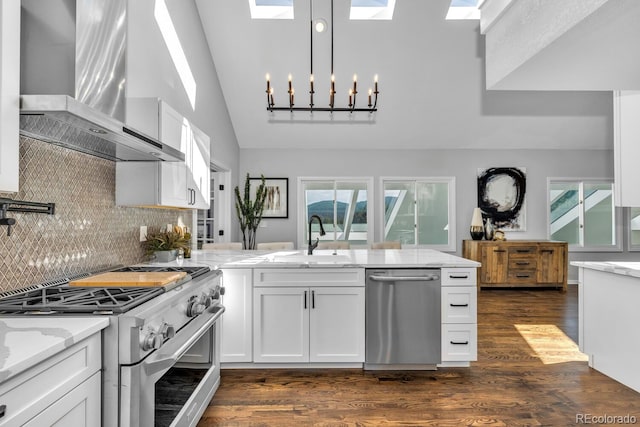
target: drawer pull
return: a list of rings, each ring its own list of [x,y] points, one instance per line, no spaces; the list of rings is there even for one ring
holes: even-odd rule
[[[451,303],[450,306],[453,307],[467,307],[470,305],[468,304],[455,304]]]
[[[540,251],[543,253],[552,253],[555,251],[552,249],[544,249]]]
[[[521,266],[525,266],[531,264],[528,262],[516,262],[516,265]]]
[[[469,341],[459,341],[461,342],[455,341],[450,341],[450,344],[455,345],[468,345],[469,343]]]
[[[307,291],[304,291],[304,308],[306,311],[307,307]]]
[[[0,418],[4,417],[6,409],[6,405],[0,405]]]
[[[494,249],[494,252],[506,252],[506,250],[502,249]]]
[[[470,277],[466,274],[464,275],[449,275],[449,278],[452,279],[467,279]]]
[[[529,249],[516,249],[516,252],[519,253],[529,253],[532,251]]]
[[[528,274],[516,274],[516,277],[519,278],[528,278],[531,276]]]

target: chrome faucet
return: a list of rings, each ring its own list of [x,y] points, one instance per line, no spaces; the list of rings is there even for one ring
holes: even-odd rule
[[[310,217],[309,221],[308,232],[308,255],[312,255],[314,250],[317,246],[319,242],[319,238],[317,238],[315,242],[312,243],[311,230],[312,223],[314,219],[317,219],[320,226],[320,235],[324,237],[325,233],[322,222],[321,218],[317,215],[316,216],[315,214]]]

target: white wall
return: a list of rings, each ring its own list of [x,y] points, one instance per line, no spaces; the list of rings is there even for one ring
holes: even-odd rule
[[[127,76],[127,97],[158,97],[163,99],[210,136],[212,157],[216,162],[234,170],[234,183],[237,178],[239,151],[237,140],[231,123],[218,78],[208,47],[194,0],[129,0],[128,13],[129,31],[128,35]],[[182,55],[186,60],[191,76],[187,74],[186,82],[192,78],[195,83],[195,96],[193,104],[188,94],[189,83],[184,84],[166,41],[161,26],[165,32],[176,34],[179,42],[178,56]],[[164,11],[168,11],[169,20],[156,19],[156,16],[162,16]]]
[[[527,223],[525,232],[507,232],[507,239],[547,239],[547,177],[613,178],[613,152],[608,150],[584,150],[578,151],[556,150],[370,150],[268,150],[244,149],[241,152],[240,171],[241,182],[248,171],[252,177],[263,175],[267,177],[289,177],[289,219],[265,219],[266,225],[258,230],[257,241],[287,240],[297,241],[297,179],[301,176],[323,177],[370,176],[374,178],[376,205],[376,216],[379,208],[379,177],[384,176],[434,177],[439,176],[452,176],[456,177],[457,235],[456,242],[457,254],[461,253],[462,247],[461,240],[469,238],[469,226],[473,209],[477,202],[477,187],[476,176],[478,168],[509,166],[526,168],[527,178],[526,205]],[[628,259],[639,258],[640,254],[613,254],[571,253],[571,259]],[[381,219],[376,217],[374,240],[381,240]],[[577,273],[572,269],[571,278],[577,278]]]

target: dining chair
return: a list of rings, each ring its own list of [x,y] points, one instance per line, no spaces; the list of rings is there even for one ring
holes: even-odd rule
[[[222,242],[218,243],[202,243],[202,249],[223,250],[242,250],[243,248],[241,242]]]
[[[371,244],[371,249],[401,249],[401,243],[398,241],[386,241],[384,242],[375,242]]]
[[[294,249],[294,243],[292,242],[265,242],[261,243],[257,243],[256,248],[258,250],[285,250]]]
[[[318,244],[317,249],[350,249],[350,243],[346,241],[320,241]]]

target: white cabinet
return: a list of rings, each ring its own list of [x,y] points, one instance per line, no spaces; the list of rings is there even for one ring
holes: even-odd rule
[[[0,403],[5,406],[5,414],[0,420],[0,426],[34,426],[65,425],[93,427],[101,424],[101,333],[96,333],[1,384],[0,389]]]
[[[253,356],[254,362],[281,363],[362,363],[364,359],[365,320],[364,305],[364,269],[323,268],[321,269],[256,269],[254,276],[254,329]]]
[[[117,162],[116,167],[116,204],[126,206],[162,206],[201,209],[208,209],[210,198],[210,140],[208,136],[165,102],[154,98],[133,98],[127,100],[127,124],[135,127],[166,144],[181,151],[185,156],[185,162]]]
[[[252,300],[253,296],[252,289],[252,269],[223,269],[223,283],[225,290],[223,297],[223,304],[226,309],[221,321],[221,363],[252,362],[252,321],[253,317]]]
[[[17,192],[19,181],[19,122],[20,56],[20,0],[1,0],[0,5],[0,192]]]
[[[640,113],[640,91],[614,91],[613,97],[614,117],[614,170],[615,182],[614,186],[616,206],[640,207],[640,188],[637,184],[640,180],[640,169],[637,164],[637,160],[640,156],[640,121],[638,117]]]
[[[442,276],[441,302],[442,330],[442,366],[455,366],[459,363],[467,364],[471,361],[477,360],[477,291],[476,280],[477,276],[475,268],[470,269],[456,268],[443,268],[441,272]]]

